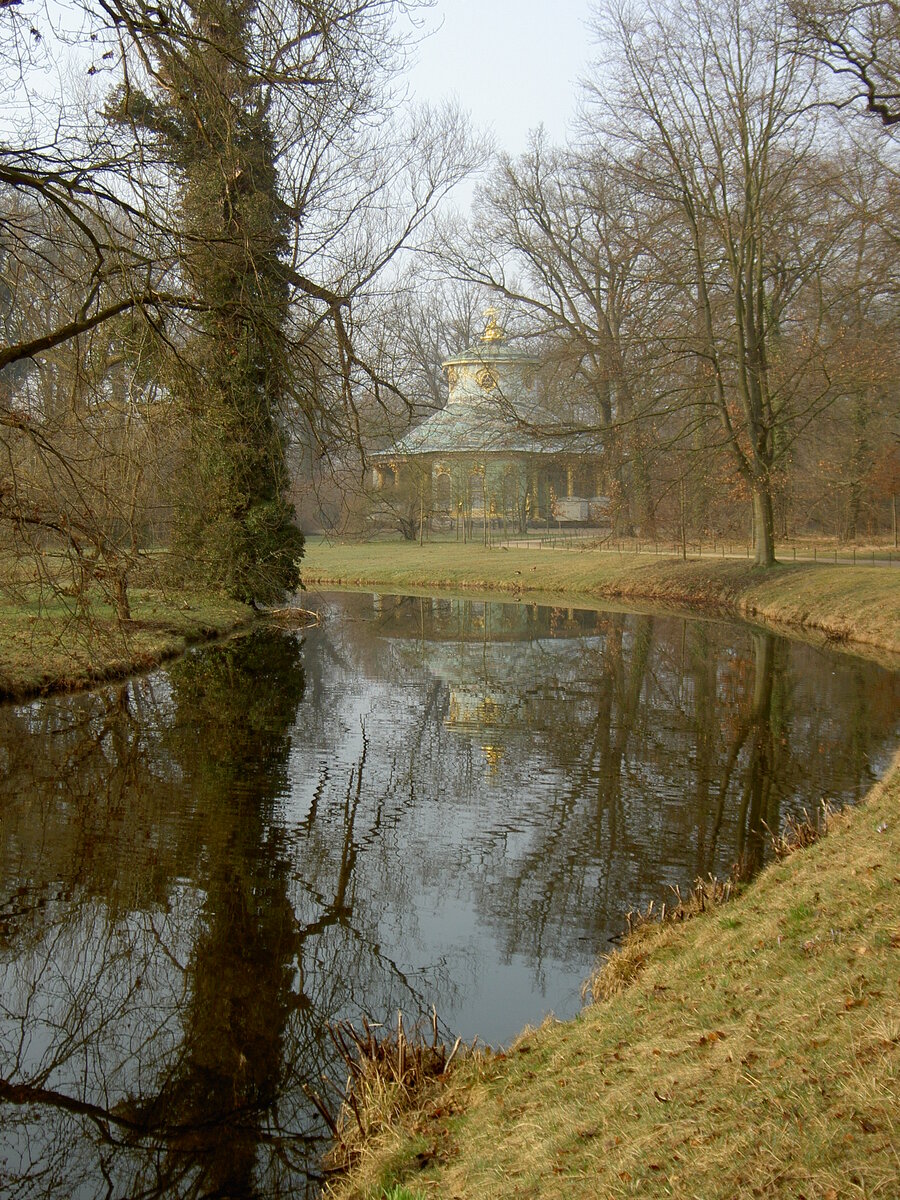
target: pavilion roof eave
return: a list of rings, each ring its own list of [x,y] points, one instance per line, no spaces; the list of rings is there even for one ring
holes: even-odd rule
[[[470,443],[430,444],[427,440],[413,444],[406,438],[394,446],[370,452],[368,456],[373,461],[417,457],[441,457],[483,455],[542,456],[577,455],[581,457],[597,457],[603,452],[596,444],[586,443],[583,439],[569,438],[546,440],[529,439],[524,442],[512,442],[499,438],[495,440],[485,439]]]
[[[479,342],[456,355],[450,356],[441,363],[444,369],[452,366],[490,364],[505,362],[523,365],[540,365],[541,357],[524,349],[512,349],[504,342]]]

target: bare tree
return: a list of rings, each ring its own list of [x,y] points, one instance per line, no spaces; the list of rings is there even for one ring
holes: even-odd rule
[[[791,465],[793,507],[814,525],[850,540],[875,531],[886,515],[894,489],[889,484],[891,454],[897,439],[897,411],[894,393],[900,350],[896,319],[899,296],[896,274],[896,183],[888,144],[878,131],[868,130],[869,136],[842,148],[840,170],[833,177],[831,207],[840,231],[839,252],[834,255],[822,292],[826,350],[821,366],[834,404],[797,442]]]
[[[599,133],[620,146],[633,170],[635,183],[667,207],[673,218],[669,242],[658,261],[668,263],[667,280],[679,284],[683,317],[668,343],[683,372],[682,403],[715,420],[721,442],[753,500],[757,564],[773,563],[775,471],[796,435],[830,399],[827,387],[809,389],[809,364],[819,353],[819,290],[837,239],[829,214],[810,214],[810,196],[822,197],[812,87],[805,59],[798,52],[786,14],[731,2],[723,5],[700,0],[675,0],[650,10],[621,5],[596,24],[616,75],[611,85],[592,84]],[[789,339],[793,353],[789,359],[782,353]]]
[[[796,22],[802,49],[833,72],[844,94],[838,103],[853,106],[862,101],[867,112],[877,117],[883,126],[890,128],[900,123],[900,5],[894,0],[817,0],[790,0],[790,8]]]
[[[552,437],[565,430],[577,430],[604,446],[610,468],[610,486],[622,501],[615,506],[625,527],[652,528],[653,502],[650,493],[651,443],[660,431],[654,428],[664,384],[658,373],[659,331],[673,311],[673,288],[662,286],[654,262],[660,239],[659,224],[668,218],[661,206],[633,186],[633,180],[609,150],[595,142],[579,148],[553,148],[539,131],[528,152],[516,160],[503,155],[478,199],[473,243],[457,252],[455,269],[501,298],[523,317],[525,328],[540,339],[544,361],[543,382],[546,399],[541,423]]]

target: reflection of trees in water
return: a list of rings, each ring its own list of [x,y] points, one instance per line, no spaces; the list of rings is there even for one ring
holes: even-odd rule
[[[823,793],[853,799],[872,777],[866,756],[857,749],[879,729],[879,740],[892,734],[888,707],[882,721],[829,686],[819,699],[841,726],[823,738],[822,719],[809,716],[810,696],[796,712],[797,664],[790,658],[810,653],[764,632],[743,635],[736,650],[719,636],[717,626],[681,627],[672,622],[611,617],[605,645],[595,662],[594,705],[574,703],[561,713],[552,738],[564,783],[547,794],[542,820],[515,870],[497,871],[496,884],[487,884],[481,901],[494,914],[508,953],[521,952],[536,958],[579,953],[578,939],[588,938],[597,946],[620,929],[623,909],[665,897],[666,884],[683,884],[702,873],[727,872],[732,862],[743,857],[752,868],[761,865],[767,828],[778,829],[784,809],[814,808]],[[826,658],[803,681],[808,693],[827,680],[832,664]],[[841,673],[854,682],[849,694],[858,694],[869,667],[847,663]],[[623,625],[631,634],[626,650]]]
[[[0,706],[0,736],[8,769],[0,775],[4,819],[0,844],[0,878],[13,877],[32,892],[56,880],[98,896],[115,911],[163,901],[158,884],[178,875],[193,853],[188,838],[172,826],[179,767],[159,753],[160,724],[168,718],[169,698],[158,678],[150,678],[75,697],[53,698],[26,706]]]
[[[448,697],[463,688],[465,700],[450,709],[430,692],[431,728],[416,727],[417,753],[407,783],[421,807],[439,797],[423,828],[401,826],[410,869],[418,872],[421,886],[469,892],[507,957],[520,953],[530,961],[584,961],[585,942],[595,947],[620,928],[623,909],[665,896],[667,883],[683,885],[706,871],[724,872],[741,856],[758,866],[765,846],[764,826],[777,828],[784,812],[816,807],[821,794],[850,800],[861,794],[873,777],[872,760],[895,734],[896,678],[865,663],[831,656],[747,627],[680,620],[423,599],[381,597],[368,625],[361,620],[372,598],[344,596],[339,603],[355,617],[353,642],[342,643],[349,668],[337,690],[352,686],[359,672],[390,679],[392,695],[423,671],[418,694],[424,701],[426,681],[439,682]],[[369,707],[376,713],[382,701],[376,684],[369,687]],[[395,719],[393,737],[402,741],[412,724]],[[453,723],[464,707],[477,718]],[[485,762],[484,743],[489,742],[494,762]],[[502,629],[500,644],[488,635]]]
[[[154,708],[150,681],[51,706],[2,712],[15,733],[30,722],[30,754],[17,757],[0,797],[16,809],[15,828],[3,828],[4,876],[23,902],[6,906],[0,1026],[2,1144],[7,1152],[6,1195],[87,1195],[109,1194],[160,1196],[303,1196],[321,1133],[302,1088],[331,1064],[323,1024],[362,994],[377,995],[383,976],[394,994],[405,982],[352,925],[356,855],[355,824],[362,784],[358,770],[346,791],[335,871],[318,870],[314,888],[297,888],[294,851],[275,809],[287,786],[289,735],[305,686],[295,639],[259,633],[175,664]],[[42,721],[48,757],[36,762],[34,721]],[[53,848],[42,862],[40,844]]]
[[[278,1146],[295,1170],[309,1130],[282,1111],[273,1119],[279,1098],[299,1087],[303,1077],[290,1079],[289,1072],[304,1064],[293,1061],[289,1024],[308,998],[294,992],[295,960],[303,951],[303,931],[297,927],[288,897],[289,864],[282,831],[272,823],[273,801],[286,787],[287,734],[303,694],[304,681],[294,642],[259,634],[187,663],[176,664],[171,673],[175,718],[169,741],[184,769],[183,783],[196,809],[206,815],[206,861],[201,879],[205,895],[198,929],[185,968],[185,998],[180,1012],[181,1040],[177,1053],[151,1093],[136,1097],[126,1107],[139,1128],[174,1127],[156,1162],[154,1186],[161,1193],[176,1192],[190,1180],[190,1192],[201,1195],[278,1195],[287,1183],[271,1153],[258,1163],[258,1148]]]
[[[843,692],[833,686],[831,660],[760,631],[727,643],[716,625],[678,626],[671,622],[655,623],[653,658],[644,655],[648,638],[636,624],[627,675],[619,666],[620,646],[612,639],[612,711],[601,701],[594,743],[599,751],[594,762],[582,757],[578,765],[596,781],[596,810],[576,801],[588,791],[579,780],[571,796],[576,800],[564,844],[595,835],[601,869],[595,914],[597,939],[619,931],[622,908],[665,897],[665,884],[681,884],[702,873],[727,871],[733,861],[743,857],[752,868],[761,865],[767,828],[778,829],[784,809],[814,808],[823,793],[849,799],[858,796],[873,776],[865,755],[848,753],[848,743],[891,737],[894,726],[889,705],[880,716],[848,703]],[[554,937],[592,910],[590,896],[563,883],[559,888],[545,887]],[[860,664],[844,663],[840,672],[858,694],[863,677],[881,675]],[[534,863],[545,857],[546,839],[541,834],[532,850]],[[638,678],[644,678],[639,714],[632,713]],[[534,924],[527,916],[522,923],[525,938]]]

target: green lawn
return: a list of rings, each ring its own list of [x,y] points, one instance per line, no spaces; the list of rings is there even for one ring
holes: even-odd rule
[[[900,574],[889,568],[782,565],[763,572],[739,560],[683,561],[651,555],[620,555],[588,549],[487,548],[479,544],[387,542],[332,544],[311,537],[302,566],[306,586],[331,583],[396,591],[472,591],[482,594],[500,593],[568,604],[600,600],[668,609],[696,609],[738,614],[866,653],[890,664],[900,661],[897,613],[900,607]],[[0,696],[13,697],[90,684],[150,666],[183,650],[190,643],[229,632],[254,618],[248,607],[210,594],[131,588],[132,621],[119,625],[112,610],[98,596],[86,612],[76,613],[73,600],[17,575],[11,578],[8,563],[2,569],[7,591],[0,590]]]

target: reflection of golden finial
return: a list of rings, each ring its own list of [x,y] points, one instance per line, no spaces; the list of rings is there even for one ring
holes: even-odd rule
[[[496,778],[500,773],[501,766],[504,753],[504,747],[491,744],[481,746],[487,764],[489,777]]]
[[[486,324],[482,339],[483,342],[489,342],[503,340],[506,335],[502,327],[498,324],[497,319],[499,315],[499,311],[495,306],[491,305],[483,312],[486,319]]]

